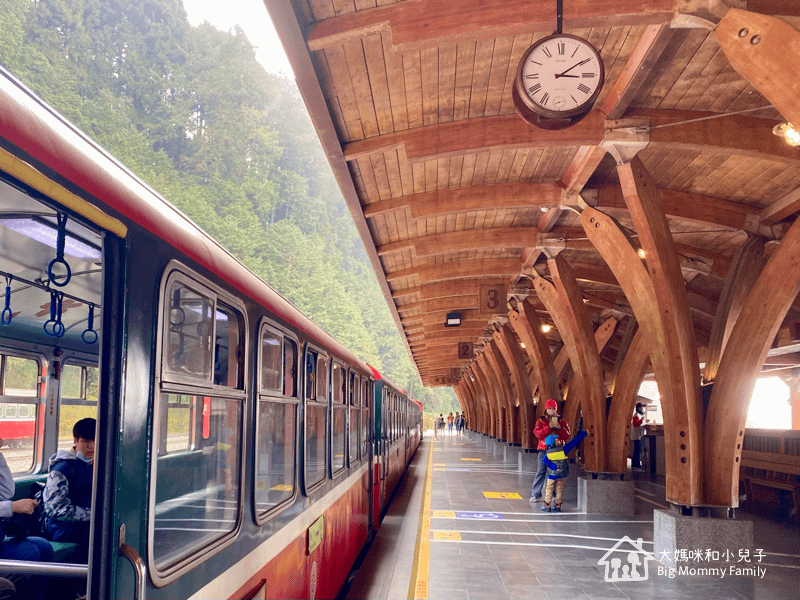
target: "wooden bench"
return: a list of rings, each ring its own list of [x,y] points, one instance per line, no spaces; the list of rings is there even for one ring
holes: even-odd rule
[[[800,510],[800,454],[796,453],[799,447],[796,432],[786,431],[782,432],[778,431],[748,430],[742,452],[740,471],[740,481],[749,500],[763,498],[764,494],[759,488],[767,488],[789,492],[792,504],[789,516],[796,516]]]
[[[48,540],[52,546],[54,551],[54,562],[65,563],[75,563],[80,561],[75,557],[79,557],[82,553],[80,545],[73,543]],[[47,478],[46,474],[26,478],[15,481],[15,493],[12,499],[32,498],[35,484],[41,483],[43,486]]]

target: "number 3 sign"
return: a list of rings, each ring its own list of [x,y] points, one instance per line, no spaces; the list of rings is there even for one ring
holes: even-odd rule
[[[506,286],[503,284],[480,285],[480,299],[479,312],[491,314],[505,314],[507,311],[507,297]]]

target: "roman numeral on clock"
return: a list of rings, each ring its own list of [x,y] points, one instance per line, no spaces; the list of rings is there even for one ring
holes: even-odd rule
[[[542,97],[541,101],[542,105],[546,105],[547,102],[549,98],[549,94],[547,93],[545,93]]]
[[[581,83],[582,84],[579,84],[577,89],[585,94],[587,94],[591,91],[589,87]]]
[[[545,55],[549,58],[550,58],[553,56],[547,47],[543,47],[542,50]]]
[[[541,84],[538,83],[528,88],[528,92],[531,96],[532,95],[536,94],[541,88]]]

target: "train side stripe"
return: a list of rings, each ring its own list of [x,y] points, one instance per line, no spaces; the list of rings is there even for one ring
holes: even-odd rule
[[[125,238],[127,234],[127,227],[121,222],[105,213],[56,183],[28,164],[0,148],[0,169],[8,173],[34,189],[64,205],[100,227],[113,233],[121,238]]]
[[[189,600],[198,600],[210,598],[228,598],[230,593],[244,585],[253,575],[276,557],[293,541],[300,536],[326,511],[330,508],[367,474],[368,464],[364,464],[354,473],[296,518],[270,537],[241,560],[229,568],[191,596]]]

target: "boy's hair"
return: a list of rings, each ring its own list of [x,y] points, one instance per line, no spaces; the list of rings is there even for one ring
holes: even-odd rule
[[[558,440],[558,436],[552,434],[547,436],[546,435],[545,442],[548,446],[554,446],[557,438]]]
[[[73,430],[73,437],[76,439],[80,438],[87,440],[94,441],[96,433],[96,420],[93,418],[84,418],[75,423]]]

